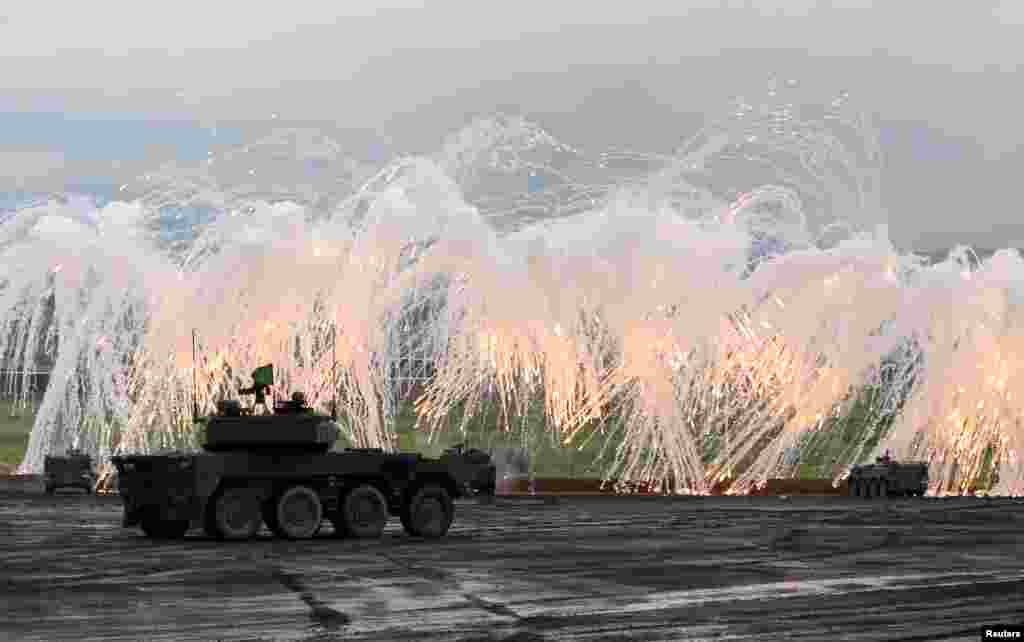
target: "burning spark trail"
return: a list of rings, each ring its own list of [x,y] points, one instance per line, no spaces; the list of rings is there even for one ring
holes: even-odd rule
[[[742,103],[667,156],[611,151],[592,158],[525,119],[501,116],[473,121],[431,156],[397,158],[381,168],[358,163],[323,136],[294,129],[188,168],[166,166],[123,189],[135,199],[97,209],[55,201],[15,211],[0,227],[0,350],[6,370],[52,369],[21,470],[38,471],[46,454],[74,444],[105,460],[115,452],[197,447],[199,437],[191,421],[193,376],[204,413],[248,384],[248,372],[268,362],[276,367],[275,396],[302,389],[312,405],[325,408],[337,393],[343,432],[352,445],[394,447],[397,417],[414,401],[419,433],[433,437],[495,409],[499,429],[525,435],[536,427],[565,449],[599,441],[606,476],[701,494],[724,482],[738,491],[812,464],[838,479],[846,466],[885,450],[932,463],[932,493],[966,492],[984,483],[1001,493],[1024,493],[1024,380],[1024,259],[1008,250],[979,263],[962,251],[931,267],[890,245],[877,200],[879,153],[871,129],[841,101],[810,111],[782,92],[759,107]],[[6,376],[6,390],[25,404],[34,396],[27,377]],[[415,364],[428,364],[412,402],[402,384]],[[329,178],[311,178],[301,168],[315,162]],[[192,363],[191,329],[201,339],[198,362]]]

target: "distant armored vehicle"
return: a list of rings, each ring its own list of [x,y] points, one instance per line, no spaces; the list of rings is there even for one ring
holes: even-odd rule
[[[381,536],[389,515],[397,515],[409,535],[441,538],[454,520],[454,498],[477,495],[494,495],[495,468],[486,452],[456,446],[434,460],[417,454],[385,452],[381,449],[351,448],[332,450],[339,433],[333,417],[316,413],[306,405],[302,393],[294,393],[290,401],[274,403],[272,414],[254,414],[255,408],[243,409],[238,401],[228,400],[217,403],[218,413],[206,419],[205,452],[117,456],[112,460],[118,471],[124,510],[123,527],[140,526],[146,535],[156,538],[180,537],[192,527],[202,527],[209,536],[226,539],[249,539],[265,524],[278,537],[301,539],[313,537],[327,518],[339,534],[361,538]],[[267,371],[259,368],[253,375],[257,385],[239,392],[257,394],[255,389],[267,384]]]
[[[927,463],[920,462],[912,463],[898,463],[887,454],[877,458],[874,464],[859,465],[852,468],[848,480],[848,492],[851,497],[869,498],[911,496],[923,496],[927,490],[929,480]]]
[[[76,449],[69,449],[64,456],[46,456],[44,460],[44,475],[45,493],[52,494],[57,488],[71,487],[80,488],[91,494],[97,479],[92,464],[92,459],[88,454]]]

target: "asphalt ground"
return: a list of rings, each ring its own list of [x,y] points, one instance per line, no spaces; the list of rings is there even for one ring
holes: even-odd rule
[[[336,539],[327,524],[313,541],[274,540],[267,531],[251,542],[219,542],[195,533],[175,542],[150,541],[137,530],[120,528],[120,498],[60,492],[54,496],[0,490],[0,599],[4,605],[0,640],[417,640],[534,642],[564,640],[979,640],[982,625],[1024,621],[1024,501],[1008,499],[911,499],[864,501],[835,497],[577,497],[498,499],[495,503],[459,502],[455,522],[446,539],[431,542],[407,537],[394,518],[381,541]]]

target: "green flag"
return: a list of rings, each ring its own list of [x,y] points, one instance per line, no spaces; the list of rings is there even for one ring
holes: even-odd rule
[[[273,386],[273,368],[272,364],[268,364],[255,369],[252,373],[252,377],[254,381],[254,387],[267,386]]]

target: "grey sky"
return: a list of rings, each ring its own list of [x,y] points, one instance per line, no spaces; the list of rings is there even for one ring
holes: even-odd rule
[[[890,167],[884,182],[894,236],[905,245],[930,246],[962,240],[974,243],[1024,243],[1024,218],[1018,212],[1014,187],[1021,160],[1022,109],[1020,60],[1024,59],[1024,2],[816,1],[537,2],[309,2],[261,3],[227,1],[49,3],[15,0],[0,10],[0,112],[129,113],[133,118],[186,120],[223,127],[276,114],[290,121],[312,121],[384,133],[427,149],[471,115],[509,107],[535,118],[568,142],[663,147],[691,132],[703,113],[721,109],[724,102],[775,74],[822,86],[822,95],[844,88],[885,123]],[[3,145],[4,119],[0,115],[0,174],[22,171],[11,159],[26,152],[24,171],[48,172],[69,153],[58,145]]]

